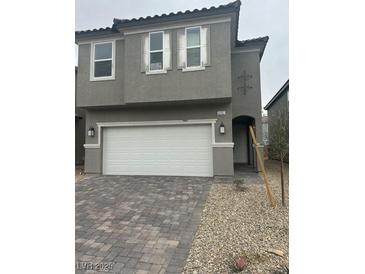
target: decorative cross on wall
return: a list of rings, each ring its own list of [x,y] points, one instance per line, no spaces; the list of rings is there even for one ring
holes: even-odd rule
[[[244,95],[246,95],[249,90],[252,89],[252,85],[251,87],[248,82],[251,78],[252,80],[252,75],[246,73],[246,70],[244,70],[242,75],[239,75],[237,78],[239,82],[239,86],[240,85],[237,89],[239,92],[243,92]]]

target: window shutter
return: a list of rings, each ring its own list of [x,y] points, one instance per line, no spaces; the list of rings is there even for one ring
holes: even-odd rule
[[[186,60],[186,44],[185,33],[185,29],[183,29],[177,31],[177,68],[180,69],[185,68],[186,66],[185,62]]]
[[[172,56],[171,58],[172,50],[172,46],[171,42],[172,42],[171,32],[164,32],[164,38],[163,36],[164,42],[163,61],[165,70],[171,70],[172,68]]]
[[[202,66],[210,66],[210,27],[209,25],[207,26],[202,26],[201,31],[201,41],[202,51],[201,49],[202,57]]]
[[[148,71],[149,59],[149,35],[147,34],[143,34],[141,37],[141,72],[145,72]]]

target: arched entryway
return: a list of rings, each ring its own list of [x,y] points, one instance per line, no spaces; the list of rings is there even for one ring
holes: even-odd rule
[[[249,116],[242,115],[242,116],[235,117],[232,121],[233,136],[234,148],[233,150],[234,166],[235,173],[243,171],[256,171],[256,159],[254,150],[252,144],[252,139],[249,130],[249,126],[252,126],[255,130],[255,120],[253,117]]]

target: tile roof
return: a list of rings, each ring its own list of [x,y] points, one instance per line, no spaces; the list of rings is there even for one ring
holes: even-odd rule
[[[122,19],[114,18],[113,22],[114,22],[113,26],[118,27],[128,26],[142,23],[149,23],[153,21],[159,21],[173,19],[174,21],[176,17],[184,16],[184,18],[188,17],[192,17],[201,16],[207,14],[215,13],[216,12],[239,11],[241,4],[241,0],[236,0],[238,1],[231,2],[227,4],[216,7],[213,6],[209,8],[195,9],[193,11],[187,10],[183,12],[181,11],[174,13],[172,12],[168,14],[157,15],[137,18],[129,19]]]
[[[97,29],[81,31],[76,31],[75,34],[77,35],[100,34],[116,33],[118,28],[153,23],[165,22],[168,21],[191,18],[200,16],[217,14],[231,12],[239,12],[241,2],[242,1],[239,0],[223,5],[216,7],[213,6],[209,8],[195,9],[191,11],[187,10],[183,12],[181,11],[174,13],[172,12],[168,14],[157,15],[137,18],[127,19],[122,19],[114,18],[112,27],[101,28]]]
[[[259,43],[267,43],[269,39],[268,35],[263,37],[261,37],[245,40],[240,40],[242,41],[237,40],[236,43],[236,47],[242,47],[246,46],[257,45]]]
[[[209,8],[195,9],[191,11],[187,10],[183,12],[181,11],[174,13],[172,12],[168,14],[157,15],[144,17],[128,19],[122,19],[114,18],[112,27],[101,28],[97,29],[81,31],[76,31],[75,33],[77,37],[85,37],[97,35],[104,35],[118,33],[120,28],[141,25],[159,23],[171,21],[176,20],[193,18],[205,16],[216,15],[230,13],[236,13],[235,28],[235,35],[234,39],[237,39],[238,34],[238,25],[241,2],[240,0],[236,0],[227,4],[221,5],[216,7],[212,6]],[[243,47],[252,48],[250,47],[260,48],[260,59],[261,59],[268,41],[269,37],[265,36],[266,37],[261,37],[252,39],[239,41],[237,40],[235,46],[241,48],[239,47]]]
[[[235,46],[238,48],[255,48],[259,47],[260,51],[260,61],[262,57],[266,47],[267,41],[268,43],[269,37],[267,36],[263,36],[265,37],[261,37],[245,40],[240,40],[242,41],[237,40]]]
[[[77,35],[82,34],[94,34],[105,33],[105,34],[118,32],[118,31],[110,27],[105,27],[107,28],[102,28],[90,30],[80,31],[75,31],[76,36]]]

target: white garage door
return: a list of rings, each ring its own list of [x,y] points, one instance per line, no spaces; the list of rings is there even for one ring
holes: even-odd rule
[[[211,125],[183,125],[181,126],[158,126],[112,127],[103,129],[103,173],[109,175],[154,175],[177,176],[213,176],[212,153]]]

